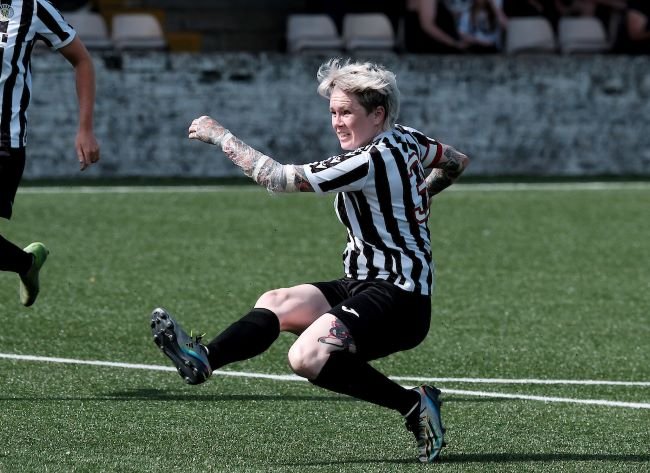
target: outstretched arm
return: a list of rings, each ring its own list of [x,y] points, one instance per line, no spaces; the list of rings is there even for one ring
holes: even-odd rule
[[[189,139],[196,139],[212,145],[220,146],[229,159],[235,164],[242,169],[244,173],[262,186],[267,188],[271,192],[314,192],[313,188],[307,179],[302,166],[284,165],[256,150],[237,138],[219,123],[210,117],[203,116],[193,121],[189,129]]]
[[[429,196],[432,197],[453,184],[455,181],[469,165],[469,159],[465,154],[461,153],[451,146],[440,143],[443,148],[442,156],[426,179]]]

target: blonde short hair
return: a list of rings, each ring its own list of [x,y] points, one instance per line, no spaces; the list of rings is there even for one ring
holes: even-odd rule
[[[400,93],[397,86],[395,74],[380,65],[369,63],[352,62],[348,59],[344,62],[336,57],[321,65],[317,74],[318,84],[318,93],[324,97],[329,98],[333,89],[337,87],[345,93],[355,94],[363,108],[369,113],[379,106],[384,106],[386,116],[383,127],[384,131],[393,128],[398,117],[400,105]]]

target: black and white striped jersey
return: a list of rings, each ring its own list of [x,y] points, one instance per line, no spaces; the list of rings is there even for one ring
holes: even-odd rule
[[[53,49],[58,49],[70,43],[75,38],[75,31],[63,18],[56,8],[46,0],[0,0],[0,48],[1,62],[0,84],[1,88],[0,101],[1,110],[0,121],[0,146],[17,148],[25,146],[26,120],[26,112],[31,96],[31,54],[35,40],[40,39]]]
[[[339,220],[347,227],[347,244],[343,254],[344,268],[347,277],[360,280],[377,279],[386,280],[407,291],[428,295],[432,293],[434,266],[432,261],[429,230],[427,225],[429,213],[427,189],[425,179],[442,155],[442,145],[435,140],[412,128],[397,125],[392,129],[379,135],[367,146],[325,160],[304,165],[305,174],[316,193],[336,192],[335,207]]]

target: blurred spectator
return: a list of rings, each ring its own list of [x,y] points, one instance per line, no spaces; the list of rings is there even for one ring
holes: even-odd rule
[[[468,49],[469,45],[460,35],[458,28],[458,21],[461,14],[471,6],[471,0],[407,0],[407,10],[405,15],[404,32],[404,38],[407,51],[415,53],[459,53]]]
[[[646,0],[628,0],[628,7],[624,17],[623,26],[624,46],[625,52],[646,54],[650,53],[650,1]]]
[[[460,14],[458,25],[458,30],[461,38],[466,41],[473,52],[497,52],[501,50],[503,33],[507,25],[507,18],[501,9],[495,4],[495,0],[474,0],[469,10],[465,11]]]

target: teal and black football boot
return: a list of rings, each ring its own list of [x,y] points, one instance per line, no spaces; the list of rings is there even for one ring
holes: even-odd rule
[[[415,412],[407,422],[406,426],[415,436],[418,449],[418,460],[423,463],[432,463],[438,460],[442,449],[446,445],[444,439],[445,429],[442,423],[440,410],[442,402],[439,398],[441,391],[434,387],[428,386],[421,386],[413,389],[420,395],[420,404],[418,408],[418,412]]]
[[[206,381],[212,373],[209,361],[207,356],[208,350],[201,342],[201,336],[194,337],[187,334],[165,309],[157,308],[151,314],[151,327],[154,342],[172,362],[176,367],[179,374],[188,384],[200,384]]]

